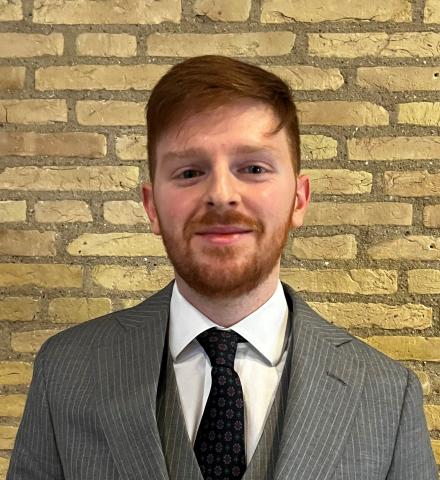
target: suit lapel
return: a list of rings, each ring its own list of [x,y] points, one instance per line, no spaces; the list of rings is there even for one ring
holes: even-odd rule
[[[358,405],[363,386],[364,373],[364,365],[351,356],[345,355],[343,345],[352,341],[352,337],[324,321],[303,302],[285,285],[286,296],[294,313],[293,330],[293,350],[290,383],[280,449],[275,476],[276,480],[299,478],[303,480],[327,480],[331,478],[348,437]]]
[[[119,324],[115,324],[107,342],[104,338],[97,352],[96,362],[98,390],[98,409],[101,422],[107,441],[121,477],[127,479],[151,478],[167,480],[168,476],[156,420],[156,396],[169,312],[169,305],[173,283],[136,307],[119,313]]]

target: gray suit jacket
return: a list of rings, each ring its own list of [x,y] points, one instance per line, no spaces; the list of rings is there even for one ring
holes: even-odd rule
[[[136,307],[111,314],[64,331],[48,340],[37,355],[31,387],[6,480],[35,480],[68,479],[72,480],[153,479],[167,480],[168,476],[156,420],[157,387],[164,349],[172,284]],[[421,386],[412,372],[317,316],[288,286],[283,285],[289,305],[293,312],[293,347],[290,382],[274,480],[438,480],[422,407]]]

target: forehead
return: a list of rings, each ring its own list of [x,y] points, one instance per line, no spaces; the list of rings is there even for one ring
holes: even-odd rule
[[[272,108],[263,102],[250,99],[244,99],[212,109],[187,115],[184,119],[174,124],[161,135],[157,145],[157,156],[160,157],[169,150],[187,148],[196,146],[210,148],[217,146],[227,146],[236,150],[247,145],[251,147],[263,144],[274,145],[287,142],[287,137],[284,129],[274,133],[278,125],[279,121]]]

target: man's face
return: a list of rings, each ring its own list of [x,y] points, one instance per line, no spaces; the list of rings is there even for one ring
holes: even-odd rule
[[[300,226],[309,200],[309,179],[303,176],[295,177],[288,140],[284,129],[271,135],[278,122],[271,108],[256,100],[241,100],[207,112],[195,114],[163,134],[157,146],[154,185],[143,185],[144,205],[151,222],[152,231],[162,236],[168,255],[178,276],[200,294],[211,298],[236,297],[251,291],[271,274],[278,276],[280,257],[290,229]]]

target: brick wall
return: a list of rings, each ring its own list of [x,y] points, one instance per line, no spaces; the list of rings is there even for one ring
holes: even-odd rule
[[[150,89],[169,66],[192,54],[223,53],[261,65],[282,76],[293,87],[300,111],[304,169],[313,179],[314,199],[304,228],[291,238],[283,258],[282,278],[302,293],[315,310],[416,371],[423,384],[428,422],[437,458],[440,464],[440,328],[439,313],[440,275],[440,95],[440,0],[182,0],[105,0],[0,0],[0,292],[0,479],[4,475],[31,376],[33,356],[45,339],[67,326],[134,304],[166,284],[173,275],[160,240],[152,235],[140,203],[139,182],[147,177],[144,108]]]

